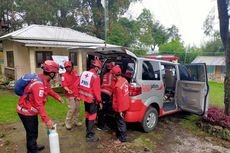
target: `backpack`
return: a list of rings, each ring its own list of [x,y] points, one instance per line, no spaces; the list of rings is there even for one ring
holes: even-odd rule
[[[40,78],[35,74],[26,74],[24,75],[19,79],[16,81],[15,87],[15,91],[16,95],[21,96],[24,94],[24,90],[28,84],[32,81],[36,81],[36,80],[42,83],[44,83],[42,79]]]

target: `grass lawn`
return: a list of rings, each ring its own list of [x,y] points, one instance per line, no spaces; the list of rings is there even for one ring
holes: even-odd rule
[[[224,84],[222,83],[218,83],[213,81],[209,81],[210,92],[209,97],[209,105],[214,106],[224,107]]]
[[[9,90],[4,90],[0,89],[0,124],[5,123],[12,123],[19,120],[19,118],[16,112],[16,107],[19,97],[13,94],[13,90],[12,92],[7,91]],[[46,107],[46,111],[48,115],[51,119],[55,121],[56,120],[62,121],[64,122],[67,110],[67,104],[60,104],[60,103],[55,101],[52,97],[49,97],[45,106]],[[84,110],[83,103],[81,103],[81,109],[80,116],[82,119],[84,112]]]
[[[13,91],[4,90],[0,89],[0,124],[5,123],[11,123],[16,121],[20,119],[19,118],[16,112],[16,107],[19,96],[14,95]],[[45,107],[46,107],[46,111],[51,119],[55,120],[64,121],[65,119],[66,114],[67,110],[67,106],[65,102],[65,104],[61,104],[55,101],[53,98],[49,97]],[[224,107],[224,87],[223,83],[218,83],[211,81],[209,83],[210,89],[209,104],[215,106]],[[81,103],[81,108],[80,117],[83,118],[84,110],[83,103]]]

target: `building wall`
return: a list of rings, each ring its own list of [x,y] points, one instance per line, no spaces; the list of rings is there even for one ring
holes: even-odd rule
[[[12,70],[12,74],[13,72],[15,76],[15,79],[18,79],[23,75],[27,73],[34,73],[38,74],[42,70],[40,68],[36,67],[36,56],[35,52],[38,51],[52,51],[52,55],[69,56],[69,52],[67,48],[62,48],[42,47],[26,47],[24,44],[7,40],[5,40],[4,42],[3,40],[3,44],[4,64],[4,69],[6,68]],[[73,68],[77,70],[78,74],[82,74],[82,71],[86,70],[87,53],[88,49],[78,49],[77,52],[77,64],[78,65]],[[14,64],[15,64],[14,68],[8,68],[7,66],[7,62],[6,51],[13,51],[14,57]]]

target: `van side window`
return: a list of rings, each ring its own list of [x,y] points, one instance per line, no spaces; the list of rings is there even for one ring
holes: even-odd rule
[[[143,61],[142,68],[142,80],[160,80],[160,73],[159,66],[158,62],[150,61]]]

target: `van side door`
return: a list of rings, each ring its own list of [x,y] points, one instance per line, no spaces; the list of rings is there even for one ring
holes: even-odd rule
[[[208,108],[208,98],[209,88],[207,74],[207,69],[205,64],[203,63],[199,63],[201,64],[191,64],[185,65],[179,64],[178,66],[179,74],[179,78],[180,78],[177,83],[176,91],[176,101],[178,105],[182,110],[186,111],[200,115],[204,115]]]

